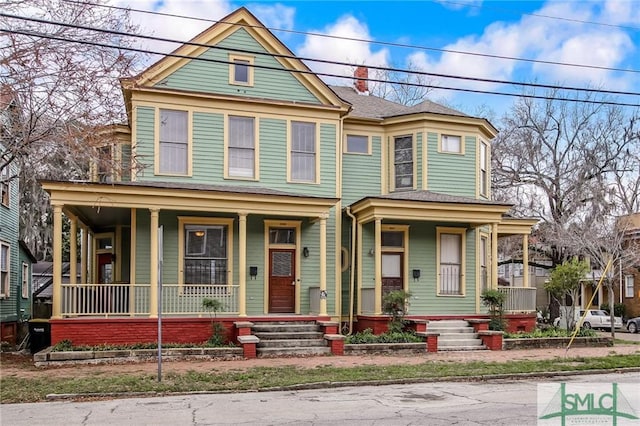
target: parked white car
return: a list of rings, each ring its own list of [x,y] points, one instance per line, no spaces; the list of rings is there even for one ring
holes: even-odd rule
[[[595,309],[586,310],[586,315],[582,324],[582,328],[589,329],[589,328],[600,329],[610,329],[610,318],[609,313],[603,310]],[[566,323],[563,310],[561,308],[561,316],[554,320],[554,325],[562,328],[566,328]],[[585,310],[580,310],[576,309],[575,314],[575,318],[574,320],[577,328],[580,319],[585,314]],[[623,328],[622,317],[614,317],[614,326],[617,330]]]

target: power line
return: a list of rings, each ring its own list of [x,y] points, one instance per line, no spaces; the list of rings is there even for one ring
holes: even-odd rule
[[[9,14],[0,12],[0,16],[45,24],[50,24],[69,28],[86,30],[114,35],[187,45],[254,55],[260,55],[278,58],[291,59],[335,65],[354,67],[359,65],[353,63],[312,58],[235,48],[232,49],[190,41],[184,42],[173,39],[135,34],[113,30],[98,28],[47,20],[39,18],[32,18]],[[632,96],[640,96],[640,92],[630,92],[588,88],[535,83],[529,83],[514,81],[462,76],[389,67],[373,66],[367,66],[367,68],[385,72],[395,72],[432,77],[487,83],[513,85],[546,89],[579,91],[593,93]],[[381,82],[388,82],[385,80],[375,80]]]
[[[413,49],[446,53],[451,53],[472,56],[532,63],[602,70],[622,72],[640,73],[640,70],[571,63],[526,58],[522,58],[499,55],[438,48],[409,44],[392,42],[378,41],[362,38],[338,36],[334,35],[303,31],[243,24],[248,27],[266,28],[268,30],[301,35],[367,43],[378,45]],[[62,0],[69,3],[76,3],[89,4],[94,6],[113,9],[160,16],[193,20],[210,23],[222,23],[232,25],[239,25],[235,23],[222,20],[214,20],[183,15],[117,6],[83,2],[76,0]]]
[[[160,52],[147,49],[128,47],[123,47],[109,44],[83,40],[73,39],[30,31],[19,30],[15,29],[0,28],[0,31],[10,33],[61,41],[106,48],[150,54],[156,54],[171,57],[230,65],[234,62],[210,58],[196,57],[174,53],[165,54]],[[527,98],[549,100],[587,103],[592,104],[640,107],[640,104],[634,104],[621,102],[605,101],[559,97],[552,97],[530,94],[521,94],[500,92],[474,89],[440,86],[409,82],[405,83],[396,83],[414,87],[422,87],[440,90],[449,90],[470,93],[474,93]],[[351,79],[354,77],[350,76],[304,70],[292,69],[253,64],[246,64],[250,67],[275,71],[302,74],[321,76],[345,79]],[[372,78],[362,79],[363,80],[381,83],[394,83],[384,80]]]

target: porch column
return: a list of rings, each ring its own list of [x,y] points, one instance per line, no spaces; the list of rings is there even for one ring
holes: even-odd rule
[[[375,315],[382,315],[382,264],[381,241],[381,218],[375,218],[375,234],[374,238],[375,244],[374,252],[375,256],[375,265],[374,269],[375,281],[374,310]]]
[[[57,319],[62,318],[62,264],[62,205],[53,205],[53,293],[52,318]]]
[[[239,316],[243,317],[247,316],[246,311],[246,246],[247,248],[246,238],[247,212],[240,212],[239,215],[239,270],[239,287],[238,291],[239,305]]]
[[[81,223],[81,242],[80,246],[81,254],[81,277],[80,279],[82,284],[87,284],[87,258],[88,252],[87,233],[88,235],[87,227]]]
[[[357,258],[357,292],[355,296],[357,306],[356,307],[356,315],[362,315],[362,305],[361,301],[362,297],[362,270],[363,272],[362,263],[364,254],[363,251],[363,225],[358,220],[356,227],[356,233],[357,231],[356,240]],[[352,251],[354,248],[352,245]]]
[[[326,251],[327,247],[326,240],[326,223],[328,214],[324,214],[320,216],[320,272],[319,276],[320,282],[320,310],[319,314],[323,316],[327,314],[327,276],[326,272],[327,266],[327,256]]]
[[[150,209],[150,279],[150,303],[149,316],[152,318],[158,318],[158,256],[158,235],[159,213],[159,209]]]
[[[498,223],[491,223],[491,235],[492,239],[491,248],[491,288],[495,290],[498,286]]]
[[[70,261],[69,270],[70,275],[69,280],[70,284],[77,284],[77,217],[69,215],[70,222],[69,255],[69,263]]]
[[[529,287],[529,264],[528,241],[528,235],[524,233],[523,238],[523,249],[522,247],[523,255],[523,287]]]

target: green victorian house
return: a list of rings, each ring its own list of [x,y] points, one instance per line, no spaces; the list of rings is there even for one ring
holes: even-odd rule
[[[100,148],[101,157],[110,160],[95,167],[92,182],[41,182],[51,196],[54,215],[54,265],[52,343],[68,338],[76,343],[155,341],[158,315],[163,317],[165,341],[204,341],[209,333],[209,316],[202,306],[202,298],[215,298],[223,305],[217,315],[232,331],[235,323],[258,323],[269,320],[334,322],[342,330],[383,329],[388,319],[382,312],[383,294],[397,288],[412,292],[410,318],[423,320],[487,318],[479,296],[485,288],[497,288],[497,239],[504,235],[521,234],[526,261],[527,237],[535,221],[504,216],[511,206],[491,200],[490,142],[498,131],[485,119],[472,117],[428,101],[409,108],[367,94],[367,68],[358,68],[352,87],[329,87],[243,7],[136,76],[121,80],[130,123],[112,129],[116,139]],[[506,288],[512,328],[531,328],[535,322],[535,291],[525,279],[521,288]],[[70,248],[71,256],[81,259],[81,271],[70,271],[71,283],[61,284],[62,215],[71,219],[71,242],[79,233],[82,244]]]

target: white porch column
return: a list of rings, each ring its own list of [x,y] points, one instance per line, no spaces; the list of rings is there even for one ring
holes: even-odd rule
[[[326,224],[328,215],[324,214],[320,216],[320,243],[319,241],[320,249],[320,272],[319,276],[320,282],[320,310],[319,314],[323,316],[327,314],[327,276],[326,272],[327,266],[327,252],[326,254],[327,246],[327,238],[326,234],[327,230]]]
[[[375,265],[374,269],[375,281],[374,310],[375,315],[382,315],[382,269],[381,236],[381,218],[375,218],[375,234],[374,238],[375,244],[374,252],[375,256]]]
[[[87,271],[88,265],[87,261],[88,253],[88,237],[87,239],[88,231],[87,226],[81,223],[81,242],[80,246],[81,256],[81,275],[80,279],[82,284],[87,284]]]
[[[158,258],[159,253],[158,250],[158,235],[159,213],[159,209],[150,209],[150,269],[150,292],[149,296],[150,298],[150,307],[149,316],[152,318],[158,318],[158,263],[159,259]]]
[[[491,245],[491,288],[495,290],[498,286],[498,223],[491,223],[491,236],[492,240]]]
[[[62,318],[62,264],[62,205],[53,205],[53,293],[52,318],[57,319]]]
[[[529,264],[528,241],[528,235],[524,233],[523,238],[523,249],[522,247],[523,253],[523,287],[529,287]]]
[[[247,244],[246,240],[247,212],[239,212],[239,260],[238,258],[239,265],[239,275],[238,273],[239,281],[238,295],[239,301],[239,316],[244,317],[247,315],[246,310],[246,273],[247,275],[246,266],[246,252]]]
[[[69,256],[69,260],[70,264],[69,271],[70,275],[69,280],[70,284],[77,284],[77,218],[74,216],[69,216],[70,221]]]

